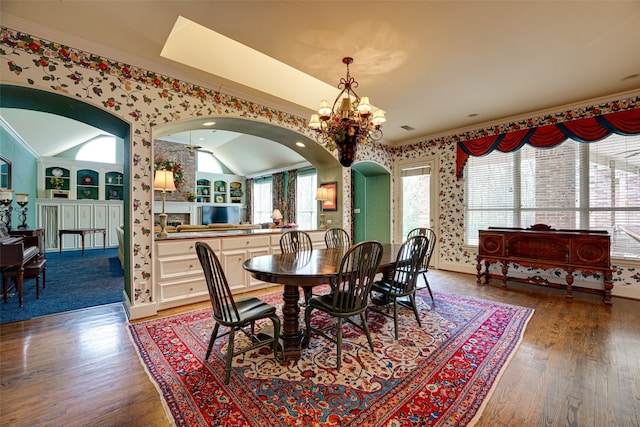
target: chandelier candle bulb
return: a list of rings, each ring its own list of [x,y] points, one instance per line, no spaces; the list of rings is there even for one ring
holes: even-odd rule
[[[373,114],[372,123],[375,126],[379,126],[386,121],[385,113],[384,111],[379,109]]]
[[[328,120],[330,117],[332,111],[328,104],[328,100],[322,100],[320,104],[320,109],[319,107],[318,113],[320,117],[321,120]]]
[[[320,129],[321,125],[320,120],[318,114],[312,114],[309,125],[312,129],[316,130]]]
[[[369,98],[365,96],[361,98],[360,103],[359,103],[357,108],[361,116],[367,116],[371,114],[372,107],[370,104]]]

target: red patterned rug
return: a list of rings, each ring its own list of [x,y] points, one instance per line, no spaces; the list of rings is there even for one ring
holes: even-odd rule
[[[520,342],[528,321],[533,313],[532,309],[443,293],[435,293],[436,305],[431,308],[429,296],[421,290],[418,299],[422,325],[420,329],[411,310],[401,309],[399,342],[393,340],[393,319],[369,312],[368,321],[376,352],[372,355],[363,332],[349,325],[345,326],[341,372],[335,370],[336,345],[321,337],[313,336],[301,359],[278,364],[267,347],[234,359],[230,385],[224,386],[224,353],[227,339],[219,339],[208,362],[203,361],[213,326],[210,310],[201,310],[130,325],[130,331],[144,365],[161,393],[173,421],[178,426],[446,426],[468,426],[480,416],[483,405]],[[261,298],[276,305],[282,297],[278,292]],[[314,312],[313,321],[326,321],[318,312]]]

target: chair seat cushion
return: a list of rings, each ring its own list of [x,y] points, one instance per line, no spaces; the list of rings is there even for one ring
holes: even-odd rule
[[[315,296],[309,300],[309,305],[310,305],[321,310],[331,312],[343,312],[348,313],[353,311],[354,309],[353,305],[346,307],[333,307],[334,293],[333,292],[325,295]],[[342,301],[349,301],[349,298],[345,297]],[[341,291],[337,291],[340,293],[345,293]],[[350,301],[353,302],[353,300]]]
[[[231,323],[240,322],[249,322],[272,315],[275,315],[276,311],[275,307],[255,297],[249,297],[236,300],[236,306],[241,319],[232,319]]]
[[[373,283],[372,287],[372,291],[379,292],[387,295],[404,296],[408,293],[403,291],[405,284],[397,284],[394,286],[390,281],[381,280],[383,281],[377,281]]]

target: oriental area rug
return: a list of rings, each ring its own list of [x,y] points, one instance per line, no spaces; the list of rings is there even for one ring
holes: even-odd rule
[[[270,345],[234,358],[230,384],[224,385],[224,355],[227,337],[218,339],[209,360],[203,360],[214,324],[209,310],[205,309],[130,325],[130,331],[142,362],[161,395],[173,424],[179,426],[418,426],[471,426],[480,415],[485,402],[520,342],[527,324],[533,313],[532,309],[444,293],[434,293],[436,303],[432,307],[429,295],[418,291],[418,306],[423,327],[418,326],[412,311],[400,308],[398,341],[394,341],[393,319],[373,312],[367,315],[376,354],[371,353],[364,332],[347,323],[343,328],[342,368],[336,371],[336,344],[314,334],[299,360],[280,363],[275,360]],[[278,292],[260,298],[277,306],[282,297]],[[328,320],[318,311],[313,311],[311,321],[320,324]],[[249,342],[243,334],[236,334],[236,348]]]

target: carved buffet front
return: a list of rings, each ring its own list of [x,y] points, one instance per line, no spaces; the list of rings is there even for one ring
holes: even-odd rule
[[[573,298],[573,290],[601,294],[603,295],[605,304],[611,304],[612,272],[610,261],[610,236],[607,231],[585,230],[555,230],[543,224],[538,224],[527,229],[490,227],[486,230],[479,230],[479,246],[477,260],[477,285],[481,284],[481,279],[484,275],[486,284],[491,277],[502,279],[502,287],[506,287],[507,280],[564,288],[568,299]],[[565,284],[552,282],[540,276],[531,276],[526,278],[509,276],[509,264],[514,264],[535,269],[545,269],[558,268],[566,271]],[[602,273],[603,281],[603,289],[596,289],[573,286],[575,271],[580,271],[587,275]],[[489,273],[490,263],[500,263],[502,275]],[[483,261],[486,271],[482,272]]]

